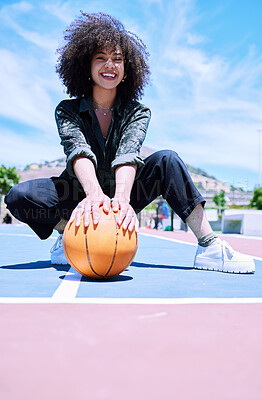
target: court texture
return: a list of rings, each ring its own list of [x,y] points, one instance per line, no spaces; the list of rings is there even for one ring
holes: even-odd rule
[[[262,400],[262,238],[243,237],[239,235],[226,235],[226,240],[237,250],[255,257],[256,274],[230,274],[192,269],[197,241],[190,232],[166,232],[141,229],[138,239],[138,251],[132,264],[119,276],[107,281],[91,280],[83,277],[69,266],[51,266],[49,251],[58,235],[54,234],[43,242],[26,226],[22,225],[0,225],[0,316],[1,359],[0,364],[0,400],[40,400],[44,399],[109,400],[190,400]]]

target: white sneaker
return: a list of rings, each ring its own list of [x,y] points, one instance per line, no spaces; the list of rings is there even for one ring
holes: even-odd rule
[[[51,255],[51,264],[54,265],[65,265],[69,264],[65,255],[63,248],[63,234],[60,234],[57,239],[55,243],[52,247],[50,251]]]
[[[232,273],[255,273],[255,264],[253,258],[247,255],[234,251],[230,245],[225,241],[218,238],[214,243],[207,247],[198,246],[194,262],[194,269],[200,269],[216,271]]]

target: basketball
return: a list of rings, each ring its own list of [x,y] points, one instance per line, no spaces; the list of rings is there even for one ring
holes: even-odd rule
[[[67,223],[63,236],[63,246],[66,257],[71,266],[82,275],[90,278],[99,279],[109,279],[123,272],[131,263],[135,256],[137,249],[137,234],[134,228],[132,232],[117,225],[118,212],[113,212],[112,207],[108,213],[105,213],[102,206],[99,208],[100,216],[99,223],[94,226],[91,213],[90,223],[88,227],[84,227],[84,216],[83,214],[80,226],[76,227],[75,222]]]

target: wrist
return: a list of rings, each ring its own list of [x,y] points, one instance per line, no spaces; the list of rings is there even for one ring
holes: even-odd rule
[[[103,192],[100,186],[99,185],[95,185],[90,182],[89,184],[85,185],[84,190],[86,197],[90,197],[90,196],[99,198],[102,193],[103,195]]]
[[[129,203],[130,201],[130,195],[129,195],[126,193],[120,192],[116,192],[114,196],[114,198],[119,200],[124,201]]]

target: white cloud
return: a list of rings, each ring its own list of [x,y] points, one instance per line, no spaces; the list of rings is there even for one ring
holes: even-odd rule
[[[53,54],[54,54],[57,47],[57,42],[52,36],[40,34],[40,33],[29,31],[16,24],[13,21],[12,26],[18,34],[26,40],[34,44],[40,48],[47,50]]]
[[[62,148],[59,144],[59,137],[54,135],[54,140],[51,142],[47,140],[43,140],[41,133],[36,131],[34,139],[23,136],[8,129],[1,129],[1,136],[0,159],[2,163],[8,166],[24,166],[31,163],[38,162],[44,160],[48,160],[50,161],[64,156]]]
[[[52,102],[51,98],[43,84],[43,79],[38,74],[38,67],[34,59],[25,59],[16,55],[6,50],[0,49],[0,90],[1,94],[0,103],[0,115],[30,126],[46,132],[54,130],[53,113],[54,106]],[[56,84],[58,88],[58,80]]]
[[[21,2],[14,3],[3,7],[3,10],[9,10],[13,12],[26,12],[30,11],[35,7],[30,3],[25,1],[21,1]]]
[[[70,1],[58,1],[54,2],[50,2],[46,4],[43,5],[43,8],[65,24],[70,24],[75,17],[75,13],[73,10],[72,5]]]
[[[214,51],[211,55],[202,44],[207,40],[194,32],[194,22],[198,17],[194,10],[194,2],[188,2],[176,1],[174,7],[169,7],[168,12],[167,27],[159,45],[152,58],[153,82],[154,99],[150,94],[147,98],[147,103],[151,106],[153,113],[151,128],[154,147],[158,148],[160,142],[163,147],[168,147],[180,152],[188,163],[199,165],[204,164],[223,165],[243,167],[249,170],[257,171],[257,129],[262,126],[262,116],[261,111],[262,101],[261,88],[262,66],[262,57],[256,54],[256,49],[252,46],[250,52],[238,62],[227,59]]]
[[[203,36],[195,34],[189,33],[187,33],[186,38],[186,40],[187,44],[192,46],[193,45],[197,45],[197,44],[205,42],[205,40]]]
[[[126,8],[119,7],[120,0],[110,4],[105,1],[91,1],[85,4],[80,1],[47,0],[38,4],[24,1],[5,6],[0,11],[1,22],[22,41],[21,51],[14,48],[0,49],[0,115],[36,129],[36,141],[41,132],[45,141],[56,132],[53,115],[56,99],[63,96],[60,83],[54,73],[55,57],[55,50],[65,28],[79,13],[81,7],[87,12],[103,11],[111,13],[123,21],[126,27],[140,36],[148,46],[151,53],[151,63],[153,86],[146,91],[147,95],[143,101],[151,107],[153,113],[150,131],[146,144],[155,149],[168,147],[178,151],[186,161],[200,167],[204,164],[238,166],[257,171],[257,129],[262,129],[261,98],[262,58],[251,42],[249,52],[240,58],[237,51],[232,59],[227,58],[218,52],[214,44],[212,52],[208,50],[209,38],[202,35],[195,27],[201,25],[202,15],[198,14],[197,2],[193,0],[135,0],[133,6],[142,9],[138,17],[128,3]],[[35,14],[42,20],[48,21],[46,32],[42,33],[38,28],[37,21],[33,24]],[[24,139],[19,143],[39,153]],[[26,16],[32,23],[26,23]],[[52,20],[52,30],[48,24]],[[235,48],[231,48],[233,56]],[[14,42],[19,43],[15,36]]]
[[[24,39],[34,44],[38,47],[46,50],[52,53],[54,53],[57,46],[56,40],[48,33],[45,34],[29,30],[25,28],[18,22],[20,17],[25,14],[30,15],[30,12],[34,11],[35,7],[31,3],[25,2],[22,2],[4,6],[0,11],[1,23],[7,25],[8,29],[12,29],[15,33],[19,35]]]

